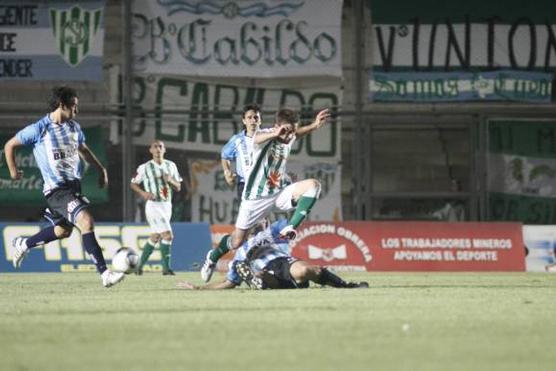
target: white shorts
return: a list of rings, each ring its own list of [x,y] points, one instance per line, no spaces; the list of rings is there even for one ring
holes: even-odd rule
[[[145,208],[146,219],[151,229],[151,233],[160,233],[168,231],[171,231],[171,227],[170,223],[172,212],[172,206],[171,202],[157,202],[148,200],[146,203]]]
[[[293,192],[295,188],[295,183],[289,185],[276,194],[272,196],[261,199],[253,200],[242,200],[239,209],[235,225],[239,229],[246,230],[251,228],[264,218],[274,211],[288,211],[293,209],[296,207],[292,204]]]

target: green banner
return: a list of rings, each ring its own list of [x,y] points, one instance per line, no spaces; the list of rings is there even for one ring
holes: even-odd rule
[[[31,147],[19,147],[16,153],[16,161],[18,165],[18,169],[24,172],[23,178],[19,180],[11,180],[4,155],[3,144],[13,136],[16,132],[5,132],[0,132],[0,141],[2,145],[0,160],[0,203],[3,205],[32,205],[45,203],[42,192],[43,182],[41,174],[36,164]],[[82,188],[83,192],[91,202],[96,203],[108,201],[108,190],[98,188],[98,175],[95,168],[83,161],[84,167],[84,175],[82,179]],[[101,127],[93,127],[84,129],[87,145],[98,158],[100,162],[106,166],[107,158],[104,143],[104,133]]]
[[[527,224],[556,224],[556,121],[523,120],[519,121],[501,120],[489,121],[488,183],[489,199],[489,220],[520,221]]]

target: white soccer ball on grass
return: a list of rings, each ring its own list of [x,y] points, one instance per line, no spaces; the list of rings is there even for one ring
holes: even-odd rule
[[[121,247],[112,258],[112,270],[116,272],[122,272],[127,274],[131,273],[135,271],[139,263],[139,257],[136,252],[132,249],[127,247]]]

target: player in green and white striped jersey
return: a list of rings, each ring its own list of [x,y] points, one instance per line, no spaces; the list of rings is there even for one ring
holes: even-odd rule
[[[170,266],[170,253],[173,237],[170,223],[172,211],[171,199],[174,191],[180,192],[182,179],[175,163],[163,157],[166,151],[163,141],[155,140],[151,145],[149,150],[153,159],[140,165],[131,181],[130,187],[141,197],[146,200],[145,209],[145,215],[151,229],[150,239],[145,243],[138,268],[137,273],[142,275],[142,268],[155,248],[156,244],[160,241],[160,249],[162,257],[163,275],[175,275]]]
[[[299,118],[297,113],[289,109],[282,109],[276,113],[274,128],[270,129],[262,129],[256,132],[253,149],[253,164],[247,177],[241,203],[233,233],[222,238],[217,248],[209,252],[201,269],[201,277],[206,283],[210,280],[218,259],[231,249],[237,249],[245,240],[248,230],[254,226],[273,211],[288,211],[295,208],[295,212],[288,222],[287,226],[280,231],[280,235],[287,239],[296,239],[296,229],[306,217],[319,196],[321,188],[320,182],[315,179],[308,179],[291,184],[287,181],[286,164],[295,139],[318,129],[326,122],[330,115],[329,110],[325,109],[319,112],[311,125],[299,127]]]

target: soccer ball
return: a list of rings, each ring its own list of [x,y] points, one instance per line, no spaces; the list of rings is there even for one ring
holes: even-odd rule
[[[112,267],[113,271],[118,272],[122,272],[128,274],[133,272],[137,267],[139,263],[139,257],[136,252],[132,249],[127,247],[123,247],[118,249],[116,253],[112,259]]]

